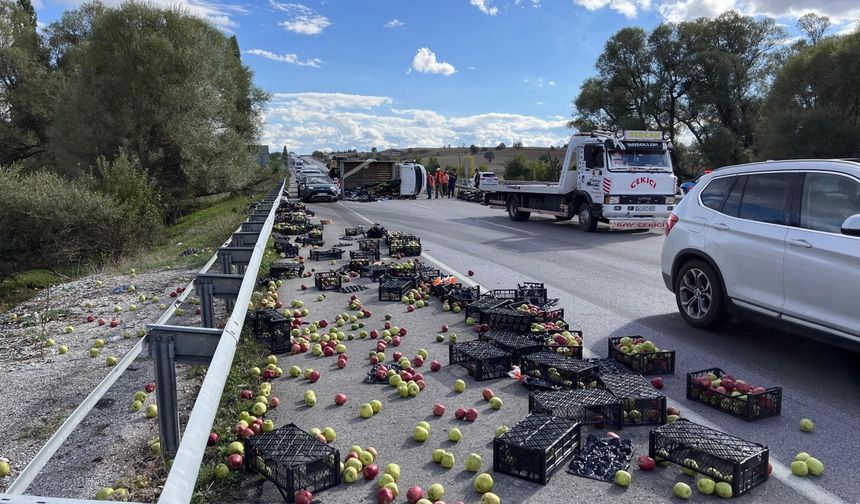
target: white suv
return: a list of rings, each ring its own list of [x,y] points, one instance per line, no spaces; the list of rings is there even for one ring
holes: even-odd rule
[[[679,204],[667,223],[662,256],[662,274],[667,287],[675,293],[679,312],[690,325],[705,328],[717,325],[730,313],[742,309],[834,336],[853,347],[860,344],[860,163],[834,160],[792,160],[749,164],[723,168],[703,177]]]

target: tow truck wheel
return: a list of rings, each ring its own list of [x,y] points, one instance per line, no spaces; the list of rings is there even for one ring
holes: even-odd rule
[[[530,216],[530,212],[524,212],[519,210],[518,203],[516,196],[510,196],[507,201],[507,207],[509,218],[513,221],[523,221],[528,220]]]
[[[597,228],[597,221],[590,206],[586,201],[580,205],[578,213],[579,225],[580,229],[587,232],[594,232]]]

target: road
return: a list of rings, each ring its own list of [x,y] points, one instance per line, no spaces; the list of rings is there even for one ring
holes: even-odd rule
[[[455,272],[475,271],[474,280],[487,288],[508,288],[522,281],[543,282],[565,310],[567,320],[585,331],[586,356],[606,357],[606,337],[620,335],[641,335],[654,340],[660,347],[677,351],[676,375],[665,377],[665,393],[685,417],[770,447],[775,477],[744,500],[759,502],[859,502],[860,482],[851,475],[860,464],[860,354],[852,353],[793,334],[746,322],[733,322],[712,333],[688,327],[677,313],[673,295],[665,289],[659,272],[662,235],[648,232],[612,232],[582,233],[573,223],[538,217],[526,222],[511,222],[504,212],[452,199],[420,199],[371,203],[313,204],[318,216],[333,218],[335,226],[380,223],[390,230],[411,231],[421,237],[425,258]],[[685,372],[717,366],[751,383],[783,387],[782,415],[777,417],[749,423],[685,399]],[[662,475],[640,480],[623,495],[611,487],[562,474],[528,501],[549,502],[559,497],[576,502],[593,502],[596,493],[631,502],[666,502],[678,472],[666,470]],[[787,466],[800,450],[811,453],[827,465],[824,477],[803,479],[789,475]],[[637,455],[647,453],[647,427],[624,429],[623,434],[634,439]],[[816,421],[815,433],[805,434],[798,429],[799,419],[807,417]],[[565,480],[559,494],[550,493],[560,480]],[[571,492],[567,482],[577,482]]]

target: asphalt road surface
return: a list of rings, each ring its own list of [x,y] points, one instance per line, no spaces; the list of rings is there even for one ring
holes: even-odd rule
[[[714,332],[692,329],[678,315],[673,295],[664,288],[660,273],[661,234],[646,232],[580,232],[574,222],[561,222],[537,216],[526,222],[510,222],[505,212],[454,199],[423,199],[367,203],[312,204],[319,217],[334,219],[333,228],[380,223],[390,230],[411,231],[421,238],[425,259],[456,273],[475,272],[474,281],[487,288],[509,288],[522,281],[543,282],[565,310],[565,319],[585,331],[585,357],[605,357],[607,336],[640,335],[654,340],[661,348],[677,350],[676,375],[664,375],[669,402],[680,408],[683,417],[770,447],[774,470],[770,480],[739,500],[749,502],[799,502],[860,503],[860,484],[854,474],[860,466],[860,355],[789,333],[746,322],[733,322]],[[401,492],[416,482],[426,487],[437,479],[457,492],[444,500],[477,502],[475,492],[468,492],[472,473],[460,473],[469,450],[482,454],[485,468],[492,466],[492,448],[486,441],[498,424],[512,425],[528,412],[525,388],[509,381],[476,382],[467,378],[470,405],[483,386],[491,386],[506,399],[506,406],[482,427],[468,426],[478,439],[460,449],[469,436],[457,446],[457,469],[440,474],[437,466],[427,463],[430,452],[446,437],[435,432],[430,442],[417,446],[408,439],[414,424],[429,414],[430,404],[460,401],[449,385],[464,371],[446,367],[431,379],[415,406],[395,407],[401,412],[364,430],[368,423],[354,423],[359,402],[352,403],[347,430],[385,449],[384,463],[394,461],[406,466],[414,458],[413,471],[429,471],[430,476],[400,484]],[[686,481],[694,487],[693,501],[717,500],[697,494],[692,480],[672,468],[649,473],[633,470],[634,482],[628,490],[558,472],[546,487],[493,473],[503,502],[671,502],[674,481]],[[717,366],[751,383],[783,387],[782,415],[750,423],[685,399],[684,373]],[[447,352],[432,341],[441,320],[471,338],[461,318],[440,312],[438,304],[412,320],[422,339],[404,344],[404,354],[423,346],[447,365]],[[806,451],[826,463],[824,477],[792,477],[787,466],[797,452]],[[344,486],[319,495],[330,502],[372,499],[370,490]],[[635,457],[647,453],[648,427],[629,427],[620,433],[635,442]],[[336,422],[320,407],[305,420],[312,422]],[[815,420],[815,432],[803,434],[798,426],[801,417]],[[391,304],[378,309],[402,314],[402,305]],[[340,383],[330,392],[345,387],[362,394],[362,389]],[[457,421],[445,417],[444,429]],[[383,386],[385,398],[394,391]],[[290,419],[302,425],[302,415]]]

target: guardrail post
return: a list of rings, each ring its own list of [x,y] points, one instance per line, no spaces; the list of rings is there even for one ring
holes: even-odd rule
[[[211,279],[206,279],[196,278],[195,285],[201,305],[201,312],[203,327],[214,327],[214,306],[213,285]]]
[[[246,247],[255,245],[259,237],[260,233],[258,232],[234,232],[231,236],[231,245],[235,247]]]
[[[174,337],[150,332],[149,337],[150,353],[153,358],[154,364],[156,387],[156,402],[158,410],[158,420],[161,444],[161,450],[163,458],[172,458],[176,453],[179,443],[179,423],[177,409],[177,400],[174,345]]]
[[[241,225],[242,232],[255,232],[259,233],[262,229],[264,222],[246,222]]]
[[[239,274],[243,274],[246,267],[249,263],[255,247],[220,247],[218,251],[218,256],[221,262],[222,268],[222,273],[227,274],[233,273],[232,268],[235,265]]]

